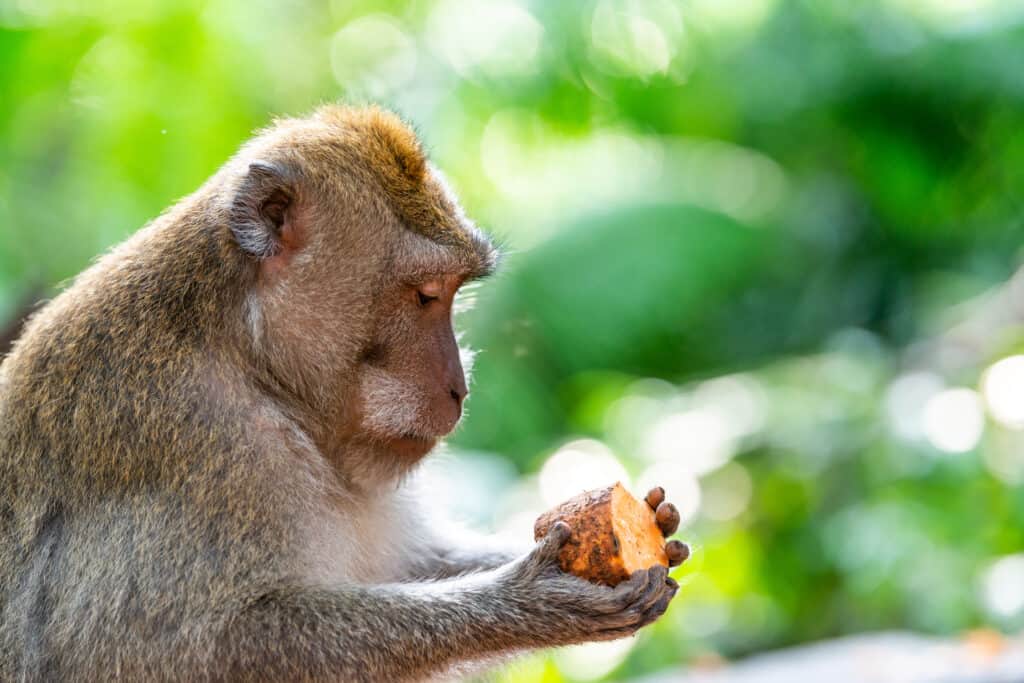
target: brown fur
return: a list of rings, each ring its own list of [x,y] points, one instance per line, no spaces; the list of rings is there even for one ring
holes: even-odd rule
[[[0,372],[0,680],[409,680],[514,649],[612,637],[631,632],[664,611],[671,586],[653,574],[614,594],[557,574],[555,540],[515,563],[507,552],[449,542],[420,513],[402,478],[458,420],[465,386],[449,318],[458,286],[493,267],[494,249],[461,212],[407,127],[386,111],[327,107],[308,119],[283,119],[251,141],[206,184],[100,260],[31,320]]]

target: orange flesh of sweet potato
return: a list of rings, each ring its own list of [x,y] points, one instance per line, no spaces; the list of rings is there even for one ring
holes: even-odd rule
[[[540,516],[534,526],[535,540],[543,538],[554,523],[563,519],[571,528],[573,532],[559,554],[559,563],[562,570],[593,582],[613,586],[627,579],[636,570],[649,568],[659,564],[667,566],[668,560],[664,550],[665,540],[655,521],[655,513],[646,502],[634,498],[619,482],[612,486],[582,493]]]

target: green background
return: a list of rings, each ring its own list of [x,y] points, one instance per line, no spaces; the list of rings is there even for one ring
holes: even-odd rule
[[[1024,625],[1024,494],[1024,431],[1005,412],[1024,402],[1022,373],[1008,375],[998,396],[985,390],[986,367],[1023,349],[1021,289],[1006,285],[1021,260],[1024,175],[1024,3],[1014,0],[715,0],[485,1],[0,0],[0,321],[52,292],[93,258],[195,188],[252,133],[276,116],[305,113],[324,101],[380,101],[412,120],[472,215],[506,247],[503,271],[475,290],[476,308],[458,319],[477,355],[467,418],[437,463],[448,480],[486,493],[459,497],[456,513],[475,526],[512,532],[511,510],[525,520],[571,484],[618,471],[637,489],[654,476],[673,482],[695,556],[677,574],[684,587],[666,617],[634,641],[528,660],[499,674],[502,680],[619,679],[853,632],[896,628],[954,636],[982,626],[1013,633]]]

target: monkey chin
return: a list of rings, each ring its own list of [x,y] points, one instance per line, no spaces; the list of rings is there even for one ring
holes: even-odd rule
[[[413,435],[401,435],[403,436],[393,437],[386,440],[385,447],[390,453],[405,461],[418,461],[427,455],[434,447],[439,439],[435,438],[429,438]]]

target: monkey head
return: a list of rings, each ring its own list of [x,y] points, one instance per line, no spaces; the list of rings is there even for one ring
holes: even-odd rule
[[[280,121],[242,149],[228,166],[227,221],[232,239],[251,262],[251,280],[243,306],[253,356],[279,390],[296,397],[317,416],[322,449],[328,452],[358,452],[375,457],[415,462],[456,426],[468,391],[452,321],[453,300],[462,285],[493,270],[497,250],[465,216],[440,173],[427,160],[414,133],[394,115],[375,108],[361,109],[331,106],[308,119]]]

